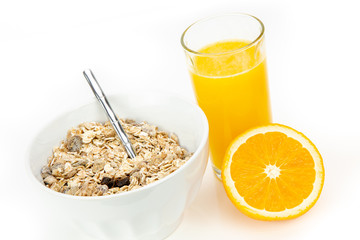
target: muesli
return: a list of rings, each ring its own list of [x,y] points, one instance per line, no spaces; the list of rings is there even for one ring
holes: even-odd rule
[[[156,127],[145,122],[138,123],[132,120],[126,119],[119,119],[132,144],[137,155],[133,160],[127,155],[126,151],[116,133],[109,122],[102,123],[96,122],[86,122],[69,130],[66,139],[61,142],[59,146],[55,147],[51,156],[49,157],[48,164],[42,168],[41,175],[46,186],[55,191],[67,194],[79,196],[96,196],[109,195],[136,189],[158,180],[170,174],[179,168],[191,157],[192,153],[190,153],[180,146],[177,136],[160,130]]]

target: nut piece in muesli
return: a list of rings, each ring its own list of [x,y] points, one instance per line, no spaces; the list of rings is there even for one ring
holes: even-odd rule
[[[66,139],[61,142],[59,146],[55,147],[51,156],[49,157],[48,164],[42,168],[41,175],[46,186],[55,191],[67,194],[79,196],[97,196],[110,195],[131,190],[136,189],[158,180],[172,173],[184,164],[193,155],[179,145],[178,139],[176,135],[161,131],[157,127],[144,122],[138,123],[132,120],[126,120],[120,119],[121,123],[129,138],[138,157],[132,159],[127,155],[126,151],[111,125],[110,122],[103,123],[95,122],[86,122],[68,131]]]

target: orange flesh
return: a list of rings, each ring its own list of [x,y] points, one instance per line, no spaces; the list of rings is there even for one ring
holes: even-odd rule
[[[230,173],[238,192],[250,206],[259,209],[264,209],[271,212],[281,211],[298,206],[303,200],[309,196],[313,189],[313,185],[316,175],[314,161],[308,150],[302,147],[301,143],[294,139],[280,132],[269,132],[264,134],[258,134],[249,138],[247,141],[238,148],[232,157],[232,162],[230,168]],[[281,171],[272,171],[275,175],[269,175],[266,171],[267,167],[273,168],[277,168]]]

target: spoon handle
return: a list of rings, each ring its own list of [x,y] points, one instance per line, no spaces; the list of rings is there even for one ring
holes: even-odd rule
[[[112,125],[124,146],[128,154],[131,158],[135,158],[137,156],[136,155],[131,143],[128,138],[117,117],[111,107],[105,95],[95,77],[93,73],[90,69],[86,69],[88,70],[83,71],[83,74],[91,88],[94,94],[98,100],[101,104],[107,115]]]

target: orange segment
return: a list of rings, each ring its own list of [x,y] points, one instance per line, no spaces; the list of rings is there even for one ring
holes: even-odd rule
[[[271,125],[255,128],[239,136],[230,146],[225,157],[222,172],[223,183],[226,191],[229,197],[239,210],[251,217],[264,220],[287,219],[296,217],[303,214],[313,206],[320,195],[324,180],[324,171],[322,159],[314,144],[302,134],[288,127],[277,124],[271,124]]]

